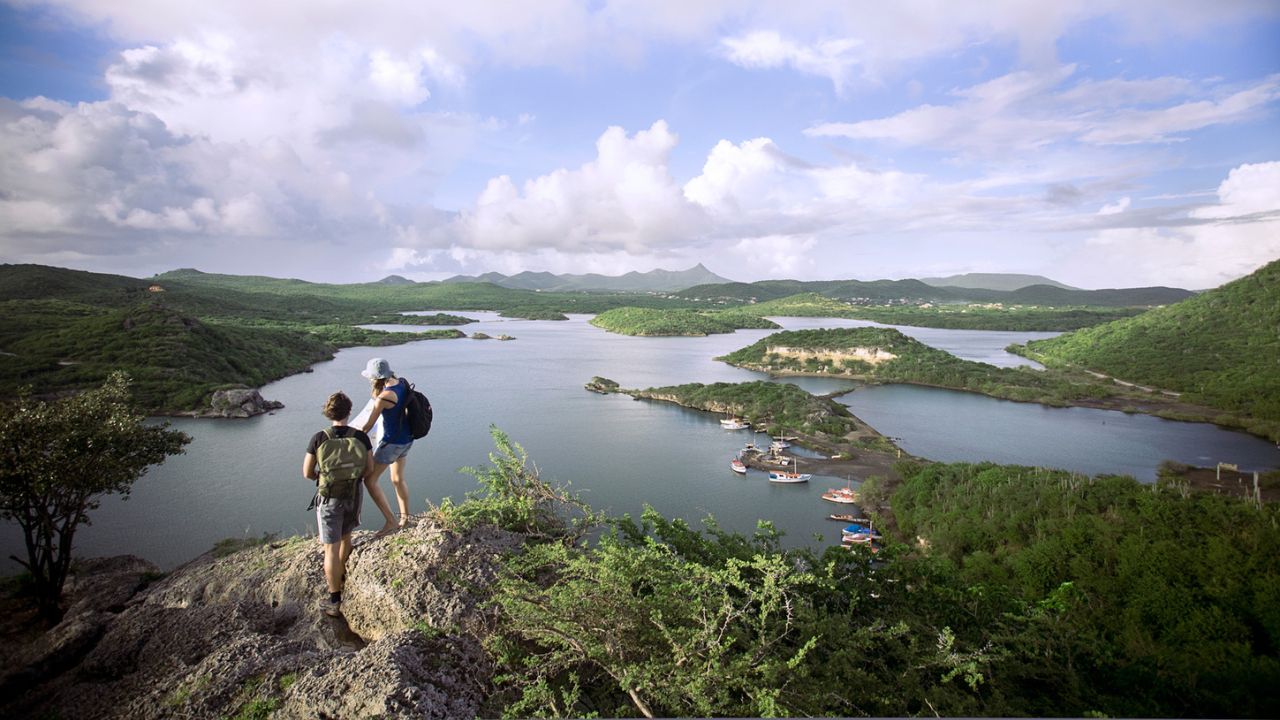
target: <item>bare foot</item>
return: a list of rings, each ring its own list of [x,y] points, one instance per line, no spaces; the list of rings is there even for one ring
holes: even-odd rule
[[[416,524],[416,520],[412,516],[406,515],[402,515],[399,524],[398,528],[404,529],[413,525]]]
[[[374,534],[374,538],[378,538],[385,537],[396,532],[401,528],[393,522],[389,522],[384,525],[385,526]]]

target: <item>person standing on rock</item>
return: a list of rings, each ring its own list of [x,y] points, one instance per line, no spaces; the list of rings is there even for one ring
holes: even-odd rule
[[[407,455],[413,443],[413,436],[405,415],[405,405],[409,392],[408,383],[395,376],[387,360],[373,357],[361,374],[372,382],[372,395],[376,403],[362,429],[368,433],[381,416],[382,434],[380,442],[373,454],[373,469],[365,483],[370,496],[385,518],[385,526],[374,536],[382,537],[405,527],[409,521],[409,499],[405,475]],[[400,513],[398,522],[377,482],[387,467],[391,467],[391,481],[396,494]]]
[[[303,476],[317,482],[317,491],[312,503],[316,510],[319,535],[324,547],[324,571],[329,597],[321,602],[321,609],[326,615],[340,616],[346,564],[352,550],[351,534],[358,526],[363,494],[360,483],[371,475],[374,465],[371,441],[365,432],[347,426],[353,403],[343,392],[336,392],[329,397],[322,412],[331,422],[331,426],[311,436],[303,462]]]

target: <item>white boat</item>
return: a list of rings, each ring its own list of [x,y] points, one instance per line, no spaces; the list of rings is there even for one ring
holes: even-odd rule
[[[856,504],[859,500],[859,496],[858,492],[852,489],[851,482],[843,488],[832,488],[821,495],[822,499],[832,502],[843,504]]]
[[[771,449],[776,451],[780,451],[786,449],[790,447],[790,443],[785,441],[775,440],[771,442]]]
[[[777,471],[770,471],[768,475],[769,481],[777,483],[801,483],[808,482],[812,476],[811,474],[801,474],[797,472]]]
[[[833,502],[843,504],[853,504],[858,502],[859,498],[857,491],[852,490],[848,488],[835,488],[829,490],[822,494],[822,499]]]
[[[739,459],[735,459],[731,461],[730,466],[733,471],[739,474],[746,474],[747,470],[747,466]]]
[[[726,418],[720,420],[720,423],[723,428],[729,430],[740,430],[750,428],[749,424],[737,418]]]

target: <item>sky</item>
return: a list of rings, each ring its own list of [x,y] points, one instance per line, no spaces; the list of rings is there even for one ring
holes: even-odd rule
[[[331,282],[364,282],[394,273],[422,281],[487,272],[606,273],[687,268],[699,262],[730,280],[906,278],[977,272],[1035,273],[1085,288],[1146,286],[1215,287],[1280,257],[1280,0],[995,0],[968,4],[945,0],[752,2],[748,0],[367,1],[0,0],[0,262],[54,265],[142,277],[180,267]]]

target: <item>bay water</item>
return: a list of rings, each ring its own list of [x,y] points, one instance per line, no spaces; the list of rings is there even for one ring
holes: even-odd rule
[[[647,503],[664,514],[697,521],[710,514],[727,529],[750,532],[763,519],[786,531],[785,546],[837,542],[841,524],[825,519],[836,507],[818,497],[828,488],[844,484],[845,478],[816,477],[806,485],[774,485],[761,473],[733,474],[727,464],[746,441],[764,437],[721,429],[716,415],[659,403],[589,393],[582,386],[596,374],[638,388],[694,382],[742,382],[766,377],[713,360],[770,334],[756,329],[700,338],[639,338],[610,334],[589,325],[587,314],[559,322],[502,319],[493,313],[463,313],[480,321],[462,330],[515,336],[513,341],[463,339],[419,341],[395,347],[346,349],[312,370],[265,386],[262,394],[287,406],[271,414],[244,420],[171,419],[170,424],[194,437],[186,452],[147,472],[127,499],[106,497],[76,538],[78,556],[138,554],[168,569],[189,560],[222,538],[315,533],[314,515],[305,509],[315,486],[300,474],[307,439],[327,423],[319,412],[328,394],[341,389],[361,408],[370,390],[360,373],[370,356],[387,357],[396,373],[429,395],[436,413],[432,432],[410,450],[407,475],[414,513],[447,496],[459,501],[478,485],[459,468],[486,464],[494,425],[522,445],[544,478],[569,484],[597,509],[637,515]],[[985,460],[1063,467],[1084,472],[1125,472],[1149,480],[1165,458],[1211,465],[1219,459],[1247,466],[1280,466],[1280,452],[1265,441],[1203,424],[1178,423],[1108,411],[1046,408],[931,388],[887,386],[859,389],[843,398],[865,421],[900,440],[906,451],[936,460]],[[918,338],[965,358],[1012,366],[1025,361],[1003,352],[1005,345],[1051,334],[900,328]],[[781,378],[816,394],[852,388],[847,380],[816,378]],[[803,318],[774,318],[787,329],[866,325],[862,321]],[[10,523],[0,531],[5,556],[23,553],[20,532]],[[382,524],[377,509],[365,502],[363,526],[374,530]],[[388,475],[380,485],[391,495]]]

